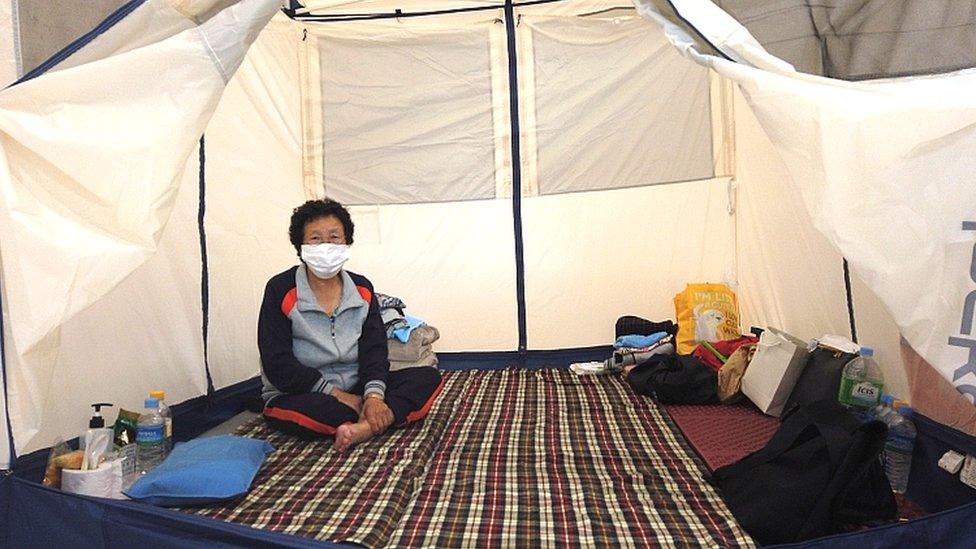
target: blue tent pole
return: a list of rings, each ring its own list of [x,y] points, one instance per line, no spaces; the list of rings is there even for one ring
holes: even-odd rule
[[[518,346],[520,362],[524,362],[527,346],[524,257],[524,249],[521,207],[521,174],[519,106],[516,38],[516,22],[512,0],[506,0],[504,9],[507,40],[508,72],[511,133],[512,177],[512,199],[515,245],[517,317],[519,339]]]

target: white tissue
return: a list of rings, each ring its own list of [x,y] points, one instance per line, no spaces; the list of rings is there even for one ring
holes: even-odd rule
[[[941,458],[938,463],[942,469],[952,474],[958,473],[962,467],[965,459],[964,455],[949,449]]]
[[[62,470],[61,487],[63,491],[77,494],[116,499],[127,499],[122,493],[122,464],[120,459],[102,463],[97,469],[87,471],[66,469]]]
[[[972,455],[967,454],[964,463],[960,472],[960,479],[963,483],[972,488],[976,488],[976,458]]]

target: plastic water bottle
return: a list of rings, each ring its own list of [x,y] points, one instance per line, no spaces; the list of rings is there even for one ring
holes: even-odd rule
[[[881,396],[878,405],[871,409],[858,413],[856,408],[852,411],[865,423],[874,420],[883,422],[887,425],[889,417],[894,411],[892,406],[895,401],[894,397],[888,393]]]
[[[145,410],[139,419],[136,438],[137,450],[137,468],[140,473],[145,474],[162,462],[166,455],[165,442],[165,421],[159,413],[159,400],[154,398],[149,398],[144,401]]]
[[[898,494],[905,493],[908,483],[912,458],[917,432],[911,418],[914,410],[907,406],[901,406],[889,421],[889,433],[885,446],[885,471],[893,491]]]
[[[859,354],[843,368],[838,399],[844,406],[870,409],[878,404],[884,386],[883,375],[879,367],[873,360],[873,349],[866,347],[861,347]]]
[[[164,402],[165,396],[165,392],[160,390],[156,390],[149,393],[149,397],[158,399],[159,403],[158,407],[158,411],[164,420],[164,446],[167,453],[171,451],[173,447],[173,426],[172,413],[168,405]]]

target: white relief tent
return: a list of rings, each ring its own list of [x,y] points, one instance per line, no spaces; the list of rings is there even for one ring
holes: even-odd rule
[[[965,338],[970,275],[976,195],[968,190],[974,159],[971,61],[939,44],[877,44],[861,57],[820,30],[839,27],[838,21],[784,24],[777,17],[800,21],[804,2],[564,0],[542,2],[385,0],[309,0],[283,13],[279,0],[135,0],[127,3],[88,41],[0,93],[0,254],[3,286],[4,390],[1,394],[0,467],[80,433],[92,402],[138,403],[148,389],[163,388],[176,404],[236,386],[258,376],[257,313],[266,279],[297,261],[285,234],[291,209],[310,198],[330,196],[350,206],[357,229],[349,268],[368,276],[378,291],[402,297],[411,312],[441,329],[437,352],[517,355],[605,346],[612,341],[614,319],[629,313],[656,320],[674,317],[672,298],[689,281],[725,282],[737,289],[744,325],[775,326],[807,339],[829,333],[851,335],[843,259],[853,267],[851,303],[860,342],[875,346],[891,391],[912,399],[925,415],[976,436],[976,411],[963,394],[974,378],[958,372],[969,351],[946,338]],[[928,65],[906,54],[916,46],[940,52]],[[0,35],[0,64],[15,50]],[[892,52],[893,61],[876,69],[877,51]],[[833,1],[836,14],[853,2]],[[874,20],[857,29],[869,36]]]

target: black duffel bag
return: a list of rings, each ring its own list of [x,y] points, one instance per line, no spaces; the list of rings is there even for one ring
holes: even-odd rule
[[[715,404],[719,402],[717,392],[717,373],[698,359],[690,355],[661,354],[653,356],[633,369],[626,378],[636,393],[652,397],[655,401],[664,404]]]
[[[879,461],[887,433],[887,427],[879,421],[861,423],[832,399],[797,407],[784,418],[781,426],[765,447],[728,466],[717,469],[709,479],[719,490],[733,514],[746,530],[761,544],[785,543],[806,540],[841,531],[845,526],[895,518],[897,508],[890,486]]]

